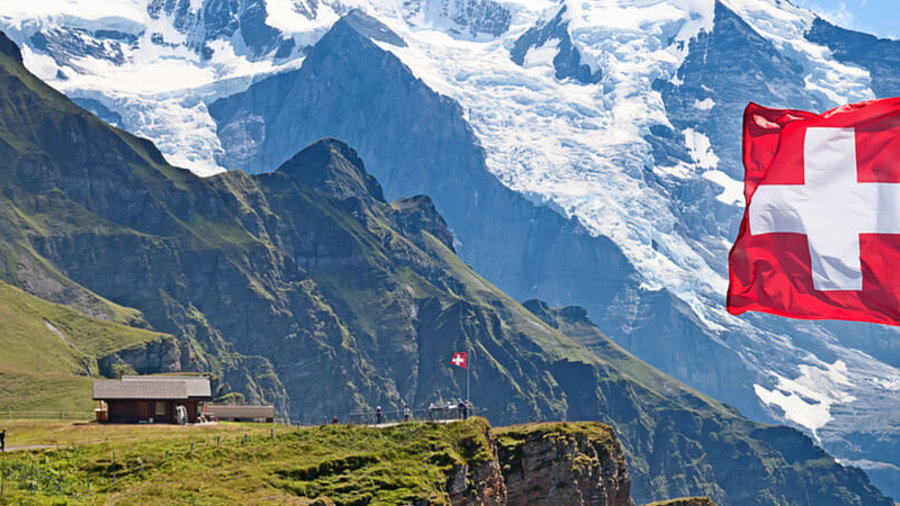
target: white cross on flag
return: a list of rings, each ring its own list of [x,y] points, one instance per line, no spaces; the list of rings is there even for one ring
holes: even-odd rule
[[[744,114],[743,156],[747,206],[736,242],[729,257],[730,277],[727,308],[734,315],[750,310],[806,319],[838,319],[900,324],[900,97],[843,106],[820,115],[803,111],[770,109],[750,103]]]
[[[467,368],[467,352],[457,352],[452,355],[451,364],[463,368]]]

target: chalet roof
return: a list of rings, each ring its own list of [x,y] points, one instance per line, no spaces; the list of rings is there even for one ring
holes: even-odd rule
[[[93,400],[102,400],[140,399],[145,400],[188,400],[188,387],[186,382],[145,380],[139,381],[99,380],[93,382]]]
[[[274,418],[275,414],[273,406],[247,406],[225,405],[218,405],[206,404],[206,413],[215,416],[218,418],[239,418],[244,419],[267,418]]]
[[[209,378],[204,376],[133,376],[125,375],[120,378],[124,381],[155,381],[184,382],[187,386],[187,396],[197,398],[211,398],[211,388]]]

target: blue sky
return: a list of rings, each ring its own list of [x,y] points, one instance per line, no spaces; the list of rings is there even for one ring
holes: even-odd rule
[[[811,9],[819,15],[833,23],[843,27],[871,33],[880,37],[886,37],[900,39],[900,1],[896,0],[791,0],[796,5]]]

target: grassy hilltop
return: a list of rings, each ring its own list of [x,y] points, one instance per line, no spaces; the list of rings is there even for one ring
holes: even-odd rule
[[[505,498],[502,474],[522,473],[523,445],[535,435],[552,448],[577,448],[569,460],[555,456],[573,484],[604,466],[616,468],[625,456],[610,427],[596,423],[544,424],[505,428],[495,434],[484,419],[448,424],[412,423],[379,429],[342,425],[301,428],[246,424],[186,427],[166,426],[104,426],[58,422],[15,422],[7,425],[13,445],[61,445],[52,449],[16,451],[0,455],[0,468],[6,474],[2,504],[167,504],[408,504],[412,503],[445,504],[463,497],[472,500],[492,494]],[[630,477],[621,471],[616,477],[622,497],[629,501]]]

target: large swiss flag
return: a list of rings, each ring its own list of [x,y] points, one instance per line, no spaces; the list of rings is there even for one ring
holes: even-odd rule
[[[821,114],[795,110],[769,109],[752,103],[745,109],[743,135],[746,210],[729,259],[730,273],[727,308],[733,315],[755,310],[794,318],[855,320],[900,325],[900,97],[843,106]]]

